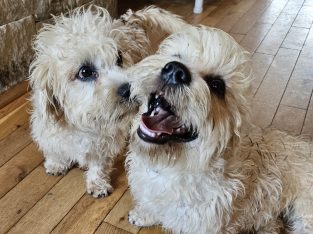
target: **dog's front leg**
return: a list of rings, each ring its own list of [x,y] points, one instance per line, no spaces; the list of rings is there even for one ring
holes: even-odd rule
[[[135,208],[128,213],[128,219],[131,224],[141,227],[146,227],[158,224],[158,223],[155,217],[150,213],[143,209],[138,206],[135,207]]]
[[[93,161],[88,162],[88,169],[86,173],[86,178],[87,192],[97,198],[99,198],[107,196],[111,194],[113,190],[113,188],[110,184],[110,175],[112,168],[112,166],[113,162],[104,162],[96,160],[91,160]]]
[[[45,152],[45,159],[44,166],[48,175],[58,176],[63,175],[65,175],[71,167],[72,165],[72,163],[70,159],[61,158],[63,157],[55,154],[46,154]]]

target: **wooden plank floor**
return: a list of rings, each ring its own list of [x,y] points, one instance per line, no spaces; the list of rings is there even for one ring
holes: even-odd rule
[[[194,24],[203,24],[220,28],[228,32],[244,47],[252,53],[252,61],[255,71],[255,78],[253,82],[252,118],[253,122],[262,127],[271,125],[296,135],[301,134],[310,139],[313,138],[313,33],[312,21],[313,17],[313,0],[227,0],[205,1],[203,14],[197,15],[192,14],[193,0],[157,0],[141,1],[134,3],[127,3],[120,1],[120,13],[129,8],[138,9],[146,5],[155,4],[181,15],[188,21]],[[109,197],[101,199],[95,199],[85,193],[85,185],[82,171],[76,168],[71,170],[66,176],[53,177],[45,175],[42,155],[32,141],[29,135],[29,115],[27,111],[30,106],[28,101],[27,84],[23,83],[0,95],[0,233],[118,233],[124,234],[131,233],[164,233],[159,227],[140,229],[127,223],[127,214],[132,205],[132,199],[127,187],[126,173],[123,168],[123,155],[116,160],[116,169],[112,175],[115,191]]]

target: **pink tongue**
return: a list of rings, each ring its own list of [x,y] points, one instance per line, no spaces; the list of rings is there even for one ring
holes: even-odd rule
[[[157,133],[165,133],[170,135],[173,133],[174,129],[180,127],[181,124],[178,118],[165,110],[164,110],[160,108],[159,112],[157,115],[151,116],[146,116],[142,115],[141,122],[151,131]]]

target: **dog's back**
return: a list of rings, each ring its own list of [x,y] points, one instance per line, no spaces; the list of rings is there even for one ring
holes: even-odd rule
[[[235,202],[237,212],[233,213],[237,220],[232,225],[243,225],[248,229],[258,229],[270,220],[274,220],[272,225],[268,225],[271,229],[266,231],[270,232],[275,230],[277,233],[281,229],[297,230],[297,233],[311,233],[313,226],[313,144],[298,137],[294,137],[280,131],[269,128],[264,130],[260,129],[256,127],[252,127],[247,135],[242,137],[241,151],[239,155],[230,159],[230,169],[233,170],[236,166],[241,164],[242,176],[242,180],[245,184],[245,194],[244,199],[237,199]],[[248,217],[245,213],[251,214]],[[275,220],[276,216],[280,220]]]

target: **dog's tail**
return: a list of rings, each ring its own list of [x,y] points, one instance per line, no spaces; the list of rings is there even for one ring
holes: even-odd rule
[[[136,24],[140,26],[147,31],[154,31],[158,29],[166,33],[170,34],[179,31],[189,25],[179,16],[161,8],[154,6],[150,6],[134,12],[130,9],[123,15],[119,18],[126,24],[130,24],[132,25]]]

